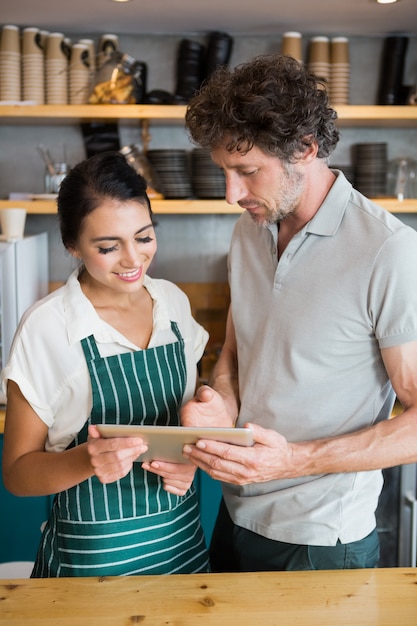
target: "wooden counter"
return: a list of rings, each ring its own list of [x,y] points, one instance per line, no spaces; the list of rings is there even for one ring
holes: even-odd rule
[[[408,568],[386,569],[261,573],[95,578],[34,579],[0,580],[0,625],[15,626],[127,626],[140,623],[149,626],[335,626],[415,626],[417,622],[417,569]]]

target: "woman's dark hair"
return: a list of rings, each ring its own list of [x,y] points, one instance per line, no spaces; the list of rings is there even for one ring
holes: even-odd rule
[[[212,150],[221,145],[231,152],[247,152],[254,146],[287,162],[295,162],[312,142],[318,142],[318,158],[327,158],[338,142],[339,134],[335,126],[336,112],[329,106],[327,93],[314,75],[310,73],[297,61],[291,57],[282,55],[264,55],[237,67],[232,71],[223,66],[218,69],[196,95],[190,100],[186,115],[186,123],[193,142],[208,150]]]
[[[117,152],[104,152],[95,155],[79,163],[71,169],[61,184],[57,199],[58,209],[58,216],[62,240],[65,247],[69,248],[75,245],[81,232],[83,220],[107,199],[117,200],[123,202],[134,200],[148,207],[150,217],[153,223],[153,215],[149,199],[146,192],[146,180],[140,175],[128,164],[123,155]]]

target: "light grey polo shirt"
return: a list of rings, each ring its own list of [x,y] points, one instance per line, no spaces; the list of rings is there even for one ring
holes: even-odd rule
[[[306,440],[352,432],[390,416],[394,395],[380,355],[379,349],[417,340],[417,233],[392,215],[369,201],[356,191],[340,172],[335,171],[337,178],[323,204],[313,218],[291,241],[277,263],[277,227],[264,228],[254,223],[247,212],[240,217],[233,233],[229,257],[229,268],[233,316],[237,337],[241,407],[238,426],[250,421],[278,431],[290,441]],[[225,500],[235,523],[264,536],[285,542],[315,545],[334,545],[339,538],[342,543],[360,540],[375,527],[375,511],[382,484],[381,471],[314,476],[241,486],[224,485]]]

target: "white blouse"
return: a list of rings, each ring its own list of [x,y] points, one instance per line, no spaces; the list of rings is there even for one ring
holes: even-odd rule
[[[1,374],[1,383],[5,394],[9,378],[15,382],[32,408],[49,429],[45,449],[49,451],[59,451],[66,448],[83,426],[91,411],[92,399],[89,373],[80,340],[93,334],[102,357],[138,350],[139,348],[99,317],[93,306],[83,293],[78,282],[78,268],[71,275],[65,285],[30,307],[23,316],[15,335],[8,362]],[[208,333],[192,317],[188,298],[176,285],[168,281],[145,276],[144,285],[153,299],[153,330],[148,349],[176,341],[176,337],[171,328],[171,320],[176,322],[184,341],[187,372],[186,387],[183,402],[189,400],[194,394],[196,382],[196,365],[202,356],[208,340]]]

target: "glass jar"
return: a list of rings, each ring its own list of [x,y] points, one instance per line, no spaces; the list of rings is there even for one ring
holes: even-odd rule
[[[45,174],[45,178],[44,185],[45,193],[50,194],[57,194],[59,190],[62,181],[68,173],[69,167],[67,163],[53,163],[54,173],[53,173],[46,167]]]
[[[132,104],[142,102],[146,93],[146,89],[147,67],[145,63],[138,61],[129,55],[116,50],[108,50],[96,74],[95,86],[93,92],[90,96],[89,103],[94,104]]]

